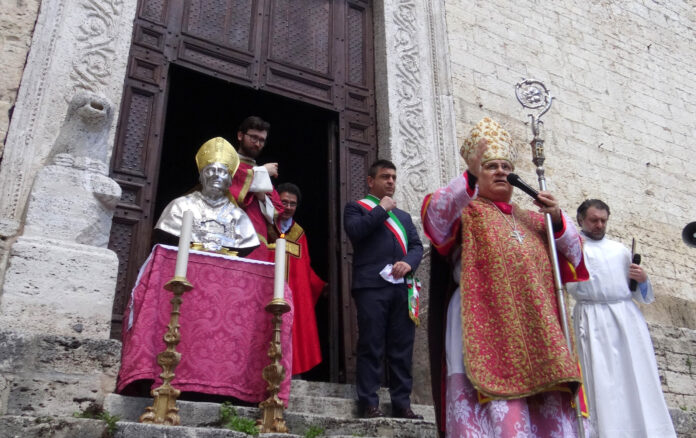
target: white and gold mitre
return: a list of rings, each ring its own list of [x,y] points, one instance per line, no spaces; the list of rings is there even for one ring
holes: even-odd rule
[[[199,172],[208,165],[215,163],[221,163],[227,166],[230,175],[234,175],[238,168],[240,162],[239,157],[235,149],[228,141],[221,137],[215,137],[205,142],[199,149],[195,157],[196,162]]]
[[[483,138],[487,140],[488,146],[482,157],[481,164],[485,163],[492,160],[505,160],[509,162],[514,166],[515,156],[515,151],[512,144],[511,136],[499,123],[488,117],[485,117],[472,128],[468,138],[465,139],[460,149],[460,154],[467,162],[470,155],[475,153],[478,142]]]

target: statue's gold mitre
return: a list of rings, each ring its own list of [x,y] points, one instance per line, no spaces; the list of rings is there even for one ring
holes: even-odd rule
[[[514,166],[515,156],[515,151],[513,147],[510,134],[497,122],[486,116],[472,128],[468,138],[465,139],[460,149],[461,156],[466,160],[475,153],[477,145],[482,138],[486,139],[488,143],[487,148],[482,157],[481,164],[485,163],[492,160],[505,160],[509,162]]]
[[[199,172],[205,167],[213,163],[221,163],[226,165],[230,174],[234,175],[238,168],[240,162],[238,154],[232,145],[222,137],[215,137],[205,142],[199,149],[195,157]]]

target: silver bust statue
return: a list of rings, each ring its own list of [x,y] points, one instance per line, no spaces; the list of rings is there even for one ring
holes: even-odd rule
[[[199,170],[200,190],[175,199],[169,203],[160,216],[155,228],[176,236],[180,235],[183,214],[187,209],[193,212],[192,239],[192,248],[225,253],[231,250],[243,256],[261,244],[251,221],[245,212],[230,200],[229,193],[232,177],[239,164],[239,159],[233,146],[219,136],[208,141],[201,147],[196,155],[196,160]]]

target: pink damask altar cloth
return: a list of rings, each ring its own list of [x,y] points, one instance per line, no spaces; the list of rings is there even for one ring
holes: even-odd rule
[[[182,356],[171,385],[180,390],[229,396],[250,402],[260,402],[268,397],[261,370],[271,362],[267,355],[272,332],[271,316],[264,308],[272,300],[274,268],[273,264],[191,250],[186,278],[194,285],[192,290],[183,294],[179,320],[181,340],[176,349]],[[154,380],[153,388],[160,386],[162,382],[156,356],[166,348],[163,337],[170,319],[172,293],[162,288],[174,275],[177,250],[173,247],[156,245],[141,270],[124,316],[123,346],[121,364],[116,391],[121,393],[127,385],[142,379]],[[291,292],[286,284],[285,297],[292,310],[284,314],[281,341],[283,355],[282,364],[286,371],[286,377],[281,386],[279,396],[287,405],[290,389],[292,354],[291,330],[293,317]]]

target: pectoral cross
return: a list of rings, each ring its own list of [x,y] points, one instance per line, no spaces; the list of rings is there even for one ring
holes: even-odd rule
[[[518,241],[521,245],[523,242],[524,236],[525,238],[524,234],[519,231],[520,230],[514,229],[516,230],[511,231],[510,236],[518,240]]]

